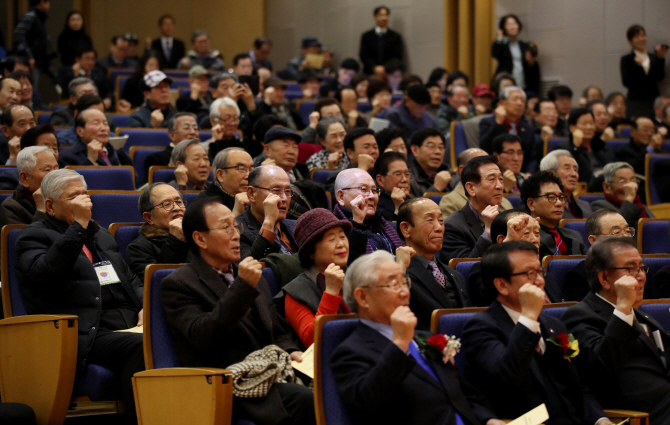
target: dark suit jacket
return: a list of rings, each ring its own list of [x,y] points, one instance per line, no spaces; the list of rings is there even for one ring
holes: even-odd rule
[[[636,174],[645,175],[645,162],[646,154],[649,153],[646,146],[639,145],[631,139],[628,145],[623,146],[617,150],[615,154],[616,160],[626,162],[632,166]],[[664,153],[662,150],[655,152],[656,153]]]
[[[650,61],[649,74],[645,73],[643,68],[635,62],[635,53],[632,52],[621,57],[620,64],[620,68],[623,85],[628,88],[627,98],[633,100],[639,100],[652,101],[659,95],[658,82],[664,78],[665,68],[665,58],[661,59],[654,53],[648,53]]]
[[[561,237],[561,238],[568,248],[568,255],[586,255],[587,251],[583,243],[581,234],[577,231],[556,226],[556,229]],[[540,235],[541,242],[540,247],[540,256],[541,260],[544,256],[551,255],[562,255],[556,253],[556,245],[553,234],[550,233],[545,230],[544,226],[541,226]]]
[[[494,416],[450,363],[446,365],[440,360],[436,361],[427,360],[439,378],[438,382],[410,356],[404,352],[377,331],[361,323],[335,350],[331,359],[333,374],[339,388],[340,394],[354,424],[364,425],[375,424],[433,424],[456,425],[455,412],[461,416],[465,424],[475,424],[484,423]]]
[[[564,359],[558,347],[545,340],[568,330],[562,322],[552,317],[543,315],[539,317],[541,336],[522,324],[516,324],[498,301],[494,301],[488,309],[478,313],[465,324],[462,341],[468,367],[467,372],[468,379],[486,395],[496,414],[505,418],[516,418],[542,403],[546,404],[549,415],[548,425],[572,423],[595,424],[599,418],[605,417],[601,407],[592,395],[583,388],[573,363]],[[541,356],[536,350],[540,337],[544,338],[546,345],[545,353]]]
[[[590,203],[579,199],[580,198],[573,197],[575,204],[576,209],[581,213],[581,217],[575,217],[567,208],[564,210],[563,217],[565,219],[570,219],[581,218],[586,219],[591,215],[593,211]]]
[[[450,215],[444,222],[445,226],[445,230],[442,248],[437,257],[443,262],[447,264],[453,258],[476,258],[481,257],[482,253],[493,243],[489,240],[482,237],[483,231],[479,221],[470,208],[470,204],[466,203],[464,207]]]
[[[219,274],[199,256],[194,256],[191,263],[181,267],[163,280],[161,290],[166,314],[179,358],[185,367],[208,367],[225,368],[244,359],[247,355],[268,345],[274,344],[289,352],[296,351],[297,347],[280,326],[270,291],[263,277],[254,289],[237,275],[230,288]],[[261,399],[250,400],[234,398],[235,402],[257,423],[277,424],[287,416],[276,387],[271,387],[269,395]],[[235,276],[238,269],[233,266]]]
[[[645,335],[636,326],[630,326],[620,318],[613,316],[614,307],[591,292],[578,304],[569,308],[563,315],[562,320],[579,341],[580,353],[575,359],[575,364],[587,384],[604,407],[609,408],[626,409],[649,412],[651,424],[670,424],[670,383],[667,369],[663,364],[653,340]],[[639,322],[648,325],[650,332],[659,330],[666,352],[670,346],[670,339],[659,323],[645,314],[635,310],[635,317]]]
[[[172,40],[172,46],[170,58],[166,57],[161,43],[161,39],[159,38],[153,40],[151,45],[151,49],[157,52],[164,65],[166,69],[178,69],[180,60],[184,57],[186,53],[185,48],[184,42],[178,39],[174,38]]]
[[[87,156],[88,151],[87,146],[78,136],[77,138],[77,142],[71,147],[61,152],[59,156],[59,164],[62,168],[68,165],[73,165],[88,166],[92,165]],[[108,153],[108,158],[113,165],[133,165],[132,161],[122,149],[117,151],[109,142],[106,146]],[[104,161],[99,155],[96,166],[104,166],[108,165]]]
[[[105,74],[107,73],[108,69],[112,68],[113,69],[132,69],[136,67],[137,63],[136,61],[128,58],[124,58],[123,62],[121,67],[118,67],[115,60],[113,59],[111,54],[101,58],[97,61],[96,65],[104,70]]]
[[[278,236],[273,242],[268,241],[266,238],[260,235],[260,230],[262,225],[251,212],[248,205],[243,214],[236,217],[236,221],[244,226],[244,232],[240,236],[240,248],[241,260],[249,256],[259,261],[270,254],[280,252],[281,247]],[[293,248],[294,252],[297,252],[298,246],[293,236],[293,228],[296,222],[292,220],[285,220],[280,223],[280,229],[289,239]]]
[[[525,90],[540,93],[540,72],[539,65],[537,61],[532,65],[527,62],[525,55],[530,48],[529,44],[523,41],[518,41],[521,52],[525,85]],[[508,42],[500,41],[493,42],[491,51],[492,55],[497,61],[497,68],[495,73],[504,72],[512,73],[513,67],[513,59]]]
[[[417,317],[418,321],[417,329],[426,330],[430,330],[431,318],[432,312],[437,309],[450,308],[454,308],[450,304],[446,294],[429,270],[415,256],[411,261],[406,273],[411,278],[412,282],[410,302],[410,308]],[[471,305],[465,281],[461,274],[437,259],[436,260],[447,281],[452,287],[455,293],[458,307],[470,307]]]
[[[564,292],[565,294],[565,301],[581,301],[586,295],[590,293],[590,287],[588,281],[588,276],[585,265],[585,261],[583,260],[573,267],[565,276]],[[658,272],[656,276],[648,275],[644,291],[644,299],[648,299],[667,298],[667,296],[658,292],[658,287],[655,283]]]
[[[637,230],[639,221],[642,210],[639,206],[625,200],[620,207],[612,203],[605,199],[601,199],[590,203],[594,211],[608,207],[613,208],[619,212],[626,221],[629,226],[633,227]],[[654,218],[654,215],[649,208],[645,206],[646,213],[649,218]]]
[[[403,43],[402,36],[398,33],[388,28],[386,32],[381,38],[375,33],[375,28],[362,34],[359,51],[359,57],[363,65],[363,72],[369,75],[373,73],[374,66],[379,65],[384,65],[388,60],[395,59],[402,61],[403,57]]]
[[[209,185],[198,195],[197,199],[207,198],[208,197],[214,197],[218,198],[219,202],[227,207],[232,211],[234,207],[235,203],[235,198],[229,194],[223,191],[216,181],[214,183]]]
[[[539,144],[536,140],[535,132],[532,126],[523,118],[519,120],[517,132],[522,141],[522,145],[524,152],[523,170],[527,172],[533,172],[537,170],[539,161],[543,153],[537,151]],[[480,144],[480,148],[491,154],[492,152],[492,141],[499,135],[508,133],[505,123],[499,126],[495,120],[495,115],[481,119],[479,126],[480,130],[479,140]]]

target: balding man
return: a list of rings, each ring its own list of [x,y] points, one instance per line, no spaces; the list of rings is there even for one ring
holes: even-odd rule
[[[29,224],[35,221],[41,221],[46,217],[40,189],[42,180],[50,171],[58,169],[58,163],[50,148],[43,146],[33,146],[23,149],[17,156],[17,170],[19,174],[20,183],[12,197],[5,199],[0,208],[0,227],[9,224]]]
[[[0,79],[0,110],[3,110],[12,104],[16,104],[20,102],[21,98],[21,83],[13,78],[7,77]]]
[[[199,194],[198,199],[208,197],[215,197],[224,205],[232,210],[234,216],[236,217],[242,214],[249,203],[247,193],[249,173],[254,169],[253,160],[249,154],[241,148],[232,147],[234,148],[227,148],[222,151],[218,152],[212,164],[214,175],[214,184],[209,185],[204,191]]]
[[[110,128],[105,114],[99,110],[94,108],[90,108],[79,113],[75,119],[75,130],[77,134],[77,142],[70,148],[64,151],[60,157],[60,162],[63,166],[70,165],[80,165],[84,166],[97,165],[103,166],[122,165],[121,158],[125,164],[132,165],[129,159],[124,156],[123,150],[116,151],[109,142]]]
[[[450,184],[452,191],[443,197],[439,204],[442,215],[445,220],[448,217],[454,212],[464,207],[468,202],[465,192],[465,187],[461,184],[461,174],[466,164],[472,159],[478,157],[487,155],[484,150],[477,148],[471,148],[462,152],[457,158],[458,170],[458,174],[452,177]],[[505,198],[503,198],[500,205],[500,211],[508,210],[513,208],[512,204]]]
[[[398,236],[396,231],[383,217],[377,210],[380,190],[376,186],[374,181],[368,172],[357,168],[343,170],[338,174],[335,185],[337,203],[333,210],[334,215],[341,219],[349,220],[353,225],[353,229],[349,236],[350,244],[349,263],[362,254],[380,250],[395,253],[397,248],[406,245]]]
[[[257,260],[261,259],[272,253],[292,254],[297,252],[298,247],[293,236],[294,221],[285,222],[293,192],[287,173],[282,168],[272,165],[267,165],[256,168],[249,173],[247,192],[249,204],[242,215],[236,217],[236,220],[244,229],[240,237],[240,250],[242,259],[250,256]]]
[[[17,103],[11,105],[4,109],[0,118],[2,134],[0,138],[0,164],[5,165],[16,165],[17,156],[20,150],[20,139],[26,131],[36,125],[33,111],[28,107]]]
[[[573,192],[576,190],[579,179],[579,167],[577,162],[567,150],[559,149],[548,153],[540,163],[540,171],[550,171],[560,179],[563,185],[564,193],[567,198],[565,202],[565,209],[563,215],[564,219],[587,219],[593,211],[591,205],[587,202],[575,197]]]

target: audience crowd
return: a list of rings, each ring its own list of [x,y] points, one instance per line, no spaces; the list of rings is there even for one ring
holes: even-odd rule
[[[518,38],[524,26],[515,14],[502,17],[490,50],[498,65],[492,81],[473,81],[462,71],[436,68],[426,81],[405,71],[404,37],[389,27],[390,8],[382,5],[373,10],[374,28],[361,35],[359,57],[339,59],[315,37],[306,36],[285,68],[271,62],[272,41],[259,36],[247,51],[225,59],[204,30],[195,30],[187,42],[175,38],[176,17],[166,14],[157,19],[160,36],[141,45],[135,34],[114,35],[105,56],[94,49],[81,12],[70,12],[54,53],[45,42],[49,0],[30,0],[31,8],[19,21],[0,86],[0,186],[9,192],[0,207],[0,225],[23,224],[12,251],[17,284],[28,314],[72,314],[78,316],[77,374],[92,364],[110,369],[120,377],[125,423],[137,423],[131,376],[145,369],[142,333],[115,332],[143,326],[145,269],[150,264],[183,264],[161,282],[160,294],[175,351],[183,367],[277,367],[283,371],[248,397],[233,391],[232,418],[262,424],[316,424],[311,378],[291,367],[315,341],[318,316],[356,313],[359,321],[334,350],[328,364],[351,423],[422,423],[499,425],[545,403],[550,418],[543,423],[611,425],[606,408],[648,412],[652,425],[670,422],[669,336],[660,323],[637,309],[640,301],[670,296],[670,264],[652,276],[632,237],[641,232],[640,219],[655,218],[647,186],[653,185],[664,202],[670,200],[669,156],[651,174],[648,154],[666,154],[670,125],[670,97],[659,93],[668,45],[648,49],[645,28],[633,24],[626,33],[632,52],[621,58],[621,79],[628,92],[605,94],[594,84],[573,98],[573,88],[558,84],[543,94],[538,45]],[[80,166],[105,172],[114,166],[134,166],[138,218],[134,241],[121,244],[96,218],[96,206]],[[430,333],[435,310],[480,307],[464,325],[461,339]],[[62,88],[63,105],[37,126],[35,111],[46,109],[36,83],[46,73]],[[141,132],[124,140],[115,137],[120,113],[126,116],[126,126],[164,135],[165,143],[144,155]],[[546,265],[556,257],[576,259],[567,273],[555,274]],[[547,304],[573,302],[561,318],[542,313]],[[31,417],[20,405],[0,404],[0,423],[6,414]],[[128,70],[121,88],[111,77],[113,70]],[[54,74],[49,63],[58,56],[63,66]],[[262,268],[270,269],[277,283],[267,281]],[[153,179],[166,168],[170,177],[164,181]],[[566,225],[564,218],[580,224],[582,232]]]

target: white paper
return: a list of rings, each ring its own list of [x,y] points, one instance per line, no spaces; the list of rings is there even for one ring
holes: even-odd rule
[[[369,128],[375,130],[373,131],[377,132],[386,128],[390,126],[390,121],[386,119],[380,118],[372,117],[369,126]]]
[[[109,142],[114,148],[116,150],[122,149],[125,145],[127,141],[129,136],[125,135],[126,136],[113,137],[109,137]]]
[[[137,326],[132,328],[120,330],[116,330],[113,332],[119,332],[138,333],[143,333],[143,326]]]
[[[303,373],[313,379],[314,377],[314,343],[310,347],[305,350],[302,354],[302,362],[292,361],[291,363],[292,367],[297,370]]]
[[[548,412],[544,403],[537,407],[511,422],[507,425],[539,425],[543,423],[549,418]]]

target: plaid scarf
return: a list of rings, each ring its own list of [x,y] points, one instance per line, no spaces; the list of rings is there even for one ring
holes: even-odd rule
[[[232,365],[226,368],[232,372],[233,380],[233,395],[242,398],[253,398],[266,397],[273,383],[295,383],[302,384],[301,378],[296,377],[293,369],[291,365],[291,360],[289,354],[275,345],[269,345],[248,355],[243,361]]]
[[[382,233],[386,236],[393,246],[391,254],[395,254],[395,249],[399,247],[405,246],[405,244],[399,237],[395,230],[381,215],[378,210],[372,218],[366,218],[364,223],[367,232],[375,233],[371,228],[369,221],[376,221]],[[354,230],[356,230],[356,225],[359,223],[354,223],[342,210],[338,204],[333,210],[333,214],[340,219],[344,220],[348,220],[354,224]],[[369,241],[366,247],[366,254],[370,254],[376,250]]]

